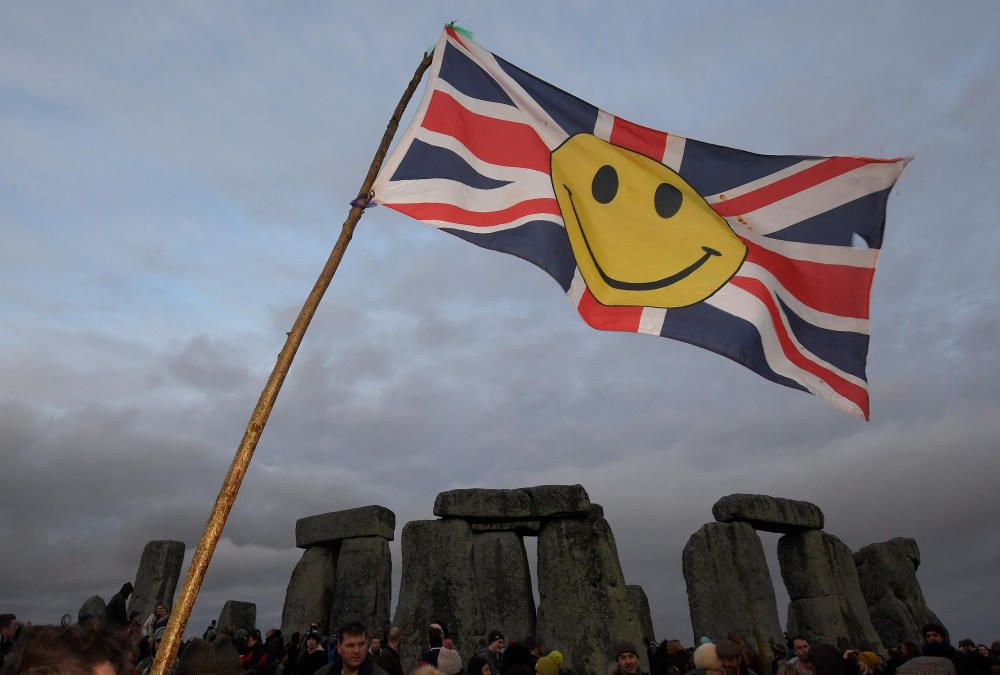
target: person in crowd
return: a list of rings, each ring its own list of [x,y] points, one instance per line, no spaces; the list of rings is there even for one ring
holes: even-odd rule
[[[748,665],[744,655],[744,650],[734,640],[720,640],[716,646],[716,652],[721,662],[723,671],[727,675],[757,675],[755,671]]]
[[[948,630],[941,624],[932,622],[923,626],[921,630],[923,641],[921,652],[922,656],[929,656],[946,658],[952,662],[956,671],[957,675],[973,675],[964,653],[957,650],[951,645]]]
[[[491,673],[488,662],[478,654],[476,654],[470,658],[466,665],[466,675],[491,675]]]
[[[133,586],[129,581],[123,584],[118,592],[114,594],[107,604],[106,609],[106,615],[108,620],[112,625],[119,626],[127,626],[129,622],[127,611],[127,601],[133,591]]]
[[[147,618],[143,625],[143,635],[153,637],[157,630],[166,626],[169,619],[169,614],[164,603],[157,603],[152,614]]]
[[[38,626],[27,629],[19,639],[4,663],[3,673],[13,675],[23,673],[89,673],[93,675],[128,675],[132,672],[131,655],[131,645],[126,634],[103,622],[95,621],[84,625],[74,624],[55,626]]]
[[[515,642],[511,642],[503,653],[502,668],[503,675],[535,675],[534,661],[530,649],[522,643]]]
[[[420,656],[420,665],[429,665],[437,667],[437,662],[438,654],[443,646],[445,635],[443,627],[437,623],[433,623],[429,625],[427,633],[428,649]]]
[[[717,652],[717,647],[714,643],[708,642],[698,645],[692,654],[692,658],[694,669],[689,671],[688,675],[722,675],[722,664]]]
[[[559,675],[564,662],[564,658],[561,652],[557,650],[552,650],[547,654],[540,657],[535,663],[535,672],[541,675]]]
[[[859,675],[875,675],[883,670],[885,665],[883,659],[877,654],[869,650],[852,650],[851,654],[853,655]]]
[[[299,632],[295,631],[290,637],[288,642],[285,646],[283,660],[282,658],[283,673],[287,675],[292,675],[296,672],[298,661],[300,654],[300,647],[304,648],[301,644],[301,637]]]
[[[814,669],[812,664],[809,659],[810,642],[803,636],[797,635],[791,641],[794,656],[787,662],[795,667],[798,675],[813,675]]]
[[[231,640],[228,636],[217,634],[214,639],[208,640],[195,638],[190,641],[177,661],[176,675],[238,675],[243,672],[239,656]]]
[[[7,654],[12,651],[19,632],[19,628],[14,614],[10,613],[0,614],[0,665],[2,665]]]
[[[402,637],[401,629],[394,625],[389,627],[385,635],[386,639],[385,644],[382,649],[376,660],[376,664],[389,675],[404,675],[399,652],[400,644]]]
[[[810,645],[809,656],[816,675],[856,675],[856,667],[849,664],[842,651],[831,645],[821,643]]]
[[[327,655],[321,644],[321,637],[318,632],[310,631],[305,637],[305,651],[298,660],[296,675],[311,675],[321,668],[327,665]]]
[[[614,648],[614,656],[616,667],[613,672],[613,675],[643,675],[640,668],[639,653],[636,646],[629,642],[623,641],[616,644]]]
[[[450,639],[446,638],[443,642],[442,647],[438,653],[437,660],[437,669],[445,675],[457,675],[461,672],[463,664],[461,655],[456,648],[454,642]]]
[[[317,671],[316,675],[386,675],[385,671],[377,666],[368,651],[368,641],[367,630],[364,625],[358,622],[354,622],[340,627],[337,632],[338,639],[336,649],[339,657],[337,661]]]
[[[544,649],[544,645],[541,639],[535,636],[528,636],[523,641],[524,646],[528,649],[532,657],[532,667],[536,663],[538,659],[545,655]]]
[[[218,633],[218,625],[216,619],[211,620],[209,625],[203,633],[202,639],[211,642]]]
[[[277,667],[282,661],[284,653],[284,642],[280,629],[274,628],[269,628],[266,632],[264,644],[264,651],[267,658],[264,673],[268,675],[277,671]]]
[[[990,675],[991,668],[994,664],[991,658],[990,652],[984,643],[976,646],[975,651],[969,654],[968,658],[971,664],[971,669],[974,675]]]
[[[381,651],[382,647],[382,642],[380,637],[374,634],[369,641],[369,654],[371,654],[373,658],[377,658]]]
[[[140,675],[146,675],[150,670],[159,647],[162,642],[166,629],[164,626],[155,631],[153,635],[149,640],[149,651],[147,656],[137,664],[136,668]]]
[[[247,648],[246,652],[239,656],[239,660],[244,672],[250,672],[259,673],[263,672],[267,662],[267,656],[262,643],[261,634],[258,629],[253,629],[247,633]]]
[[[494,629],[488,633],[486,647],[477,654],[487,661],[490,667],[491,675],[501,675],[503,663],[503,655],[502,651],[505,645],[505,638],[502,632]]]

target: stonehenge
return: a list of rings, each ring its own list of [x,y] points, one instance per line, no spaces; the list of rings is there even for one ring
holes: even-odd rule
[[[184,542],[168,540],[155,540],[147,543],[143,550],[134,583],[134,590],[129,599],[127,612],[138,611],[143,620],[152,613],[158,603],[164,604],[168,609],[172,607],[174,595],[182,568],[185,549]]]
[[[695,641],[705,634],[717,640],[737,632],[766,663],[784,644],[772,585],[757,530],[783,534],[777,546],[781,576],[790,597],[786,625],[787,635],[801,634],[811,641],[828,643],[842,649],[862,647],[880,652],[904,639],[918,639],[920,625],[935,619],[925,602],[914,572],[919,564],[919,551],[914,540],[901,538],[867,546],[854,554],[840,539],[822,530],[826,521],[820,508],[811,503],[762,495],[735,494],[718,499],[712,510],[715,520],[695,532],[685,546],[682,559]]]
[[[256,606],[254,603],[230,600],[224,604],[218,620],[218,626],[225,627],[231,626],[237,630],[241,629],[249,631],[256,627]]]
[[[281,629],[284,634],[306,633],[311,623],[317,623],[323,633],[330,633],[343,623],[358,621],[369,627],[380,627],[388,621],[391,586],[391,559],[388,544],[394,537],[395,513],[381,506],[373,505],[301,518],[296,523],[296,547],[306,549],[293,571],[287,588],[282,614]]]

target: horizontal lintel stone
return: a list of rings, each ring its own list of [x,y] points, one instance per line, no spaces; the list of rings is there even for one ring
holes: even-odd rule
[[[476,488],[451,490],[438,494],[434,504],[434,514],[440,517],[465,519],[473,521],[543,520],[568,517],[587,517],[591,504],[585,489],[578,485],[549,485],[512,489],[496,489]]]
[[[824,525],[824,514],[818,506],[809,502],[751,494],[733,494],[720,498],[711,509],[716,521],[725,523],[746,522],[758,530],[787,534],[804,530],[821,530]]]
[[[393,541],[395,525],[395,514],[390,510],[382,506],[372,505],[301,518],[296,523],[296,547],[307,548],[314,545],[334,542],[357,537],[376,536]]]

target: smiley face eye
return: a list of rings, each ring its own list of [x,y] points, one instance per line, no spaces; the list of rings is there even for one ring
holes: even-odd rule
[[[680,208],[682,203],[682,194],[676,187],[668,183],[661,183],[656,189],[654,197],[654,203],[656,211],[662,218],[669,218],[676,214]]]
[[[603,165],[595,174],[592,183],[592,193],[595,200],[600,203],[605,204],[610,203],[615,197],[617,193],[619,184],[618,175],[614,167],[607,165]]]

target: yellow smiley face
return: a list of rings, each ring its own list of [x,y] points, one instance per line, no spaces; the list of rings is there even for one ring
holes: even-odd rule
[[[673,170],[641,154],[610,144],[588,133],[573,136],[551,154],[551,178],[578,268],[595,298],[602,304],[673,308],[692,305],[712,295],[736,273],[746,256],[746,246],[704,199]]]

